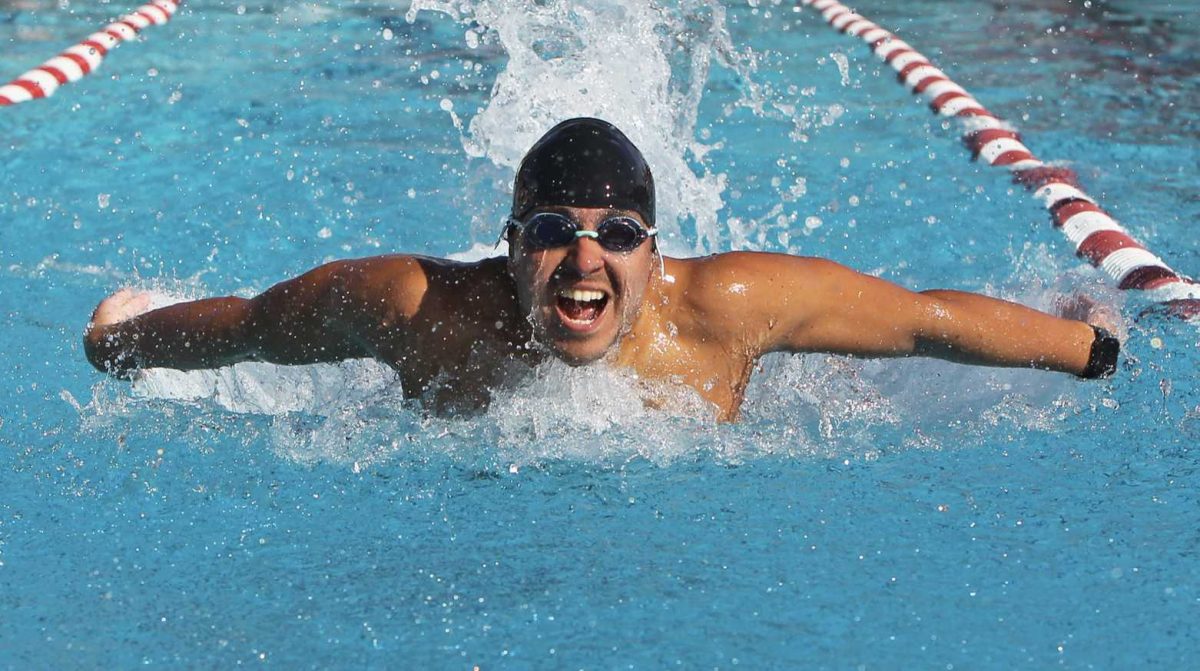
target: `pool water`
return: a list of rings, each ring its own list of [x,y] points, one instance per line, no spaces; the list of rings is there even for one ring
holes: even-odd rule
[[[0,660],[3,668],[133,667],[628,668],[1185,668],[1200,650],[1200,478],[1197,325],[1164,316],[1141,296],[1119,294],[1076,257],[1038,204],[994,169],[969,161],[952,126],[944,126],[858,41],[830,30],[816,13],[775,2],[520,1],[259,3],[189,0],[173,20],[112,52],[97,73],[41,101],[0,109],[0,343],[10,374],[0,407]],[[472,258],[491,253],[520,153],[554,121],[583,113],[611,118],[645,150],[659,182],[665,249],[680,256],[749,248],[824,256],[914,288],[967,288],[1051,309],[1057,297],[1082,293],[1121,311],[1130,327],[1126,354],[1114,379],[1091,383],[1052,373],[968,368],[929,360],[860,361],[817,355],[767,358],[753,380],[741,424],[717,426],[685,390],[665,412],[643,408],[636,385],[619,371],[549,365],[478,417],[434,418],[404,399],[388,371],[373,362],[293,368],[246,364],[208,374],[153,371],[134,384],[104,379],[85,362],[79,336],[95,302],[124,284],[155,289],[166,299],[256,292],[329,259],[401,251]],[[1189,2],[874,1],[855,8],[922,50],[996,113],[1016,124],[1039,157],[1067,162],[1104,207],[1180,272],[1200,275],[1197,184],[1200,21]],[[0,77],[15,77],[134,5],[26,0],[0,2]]]

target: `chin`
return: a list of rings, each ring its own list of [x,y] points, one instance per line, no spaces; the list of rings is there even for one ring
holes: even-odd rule
[[[592,325],[568,322],[563,315],[551,308],[547,309],[543,312],[544,318],[535,330],[540,332],[538,339],[549,352],[565,363],[572,366],[581,366],[593,363],[602,359],[612,351],[620,338],[619,324],[614,320],[611,305]]]
[[[614,343],[611,339],[606,342],[583,342],[575,340],[553,342],[550,348],[554,355],[563,362],[574,367],[587,365],[603,359],[611,350]]]

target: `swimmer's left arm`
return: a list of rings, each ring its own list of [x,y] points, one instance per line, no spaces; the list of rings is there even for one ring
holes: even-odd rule
[[[749,287],[740,306],[731,312],[751,339],[755,351],[825,352],[872,357],[928,356],[972,364],[1008,367],[1033,367],[1095,377],[1097,365],[1091,361],[1098,333],[1086,322],[1060,318],[1010,302],[965,292],[942,290],[915,292],[826,260],[770,254],[753,254],[731,259],[732,271]]]
[[[1115,371],[1116,349],[1109,356],[1095,350],[1102,336],[1087,322],[1059,318],[1018,304],[973,293],[949,290],[930,290],[919,293],[928,302],[919,310],[915,355],[935,357],[970,364],[1010,367],[1030,367],[1069,373],[1082,377],[1109,376]]]

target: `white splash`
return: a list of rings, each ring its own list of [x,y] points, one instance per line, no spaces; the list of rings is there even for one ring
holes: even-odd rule
[[[844,53],[838,52],[832,52],[830,57],[836,65],[840,75],[842,86],[850,86],[851,82],[849,71],[849,62],[847,57]]]
[[[251,362],[206,371],[181,371],[159,368],[143,371],[132,384],[132,391],[136,397],[184,401],[210,400],[218,406],[231,412],[276,415],[292,412],[323,414],[330,408],[370,399],[396,384],[394,371],[385,364],[369,359],[357,359],[335,364],[318,364],[303,366],[288,366]]]
[[[414,22],[422,12],[438,12],[471,27],[464,39],[468,49],[487,44],[499,46],[507,54],[507,63],[497,78],[486,107],[472,117],[462,143],[468,155],[514,171],[527,149],[547,130],[560,121],[581,115],[604,118],[621,128],[644,153],[655,174],[659,225],[664,228],[663,242],[669,252],[710,252],[719,250],[720,238],[717,214],[723,206],[724,175],[712,173],[704,167],[704,155],[713,148],[696,139],[696,120],[700,99],[714,60],[749,76],[752,66],[748,57],[735,53],[725,27],[725,8],[713,0],[686,0],[676,3],[605,0],[480,0],[473,2],[414,0],[405,18]],[[687,241],[680,235],[682,221],[694,220],[696,235]]]

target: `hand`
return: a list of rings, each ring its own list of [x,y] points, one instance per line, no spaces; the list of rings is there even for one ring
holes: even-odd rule
[[[1056,302],[1056,306],[1059,316],[1080,321],[1103,328],[1116,337],[1123,343],[1128,336],[1127,329],[1117,310],[1109,305],[1102,304],[1090,297],[1082,295],[1060,297]]]
[[[148,311],[152,301],[152,294],[146,291],[129,288],[123,288],[102,301],[96,308],[88,325],[88,332],[96,328],[118,323]]]

